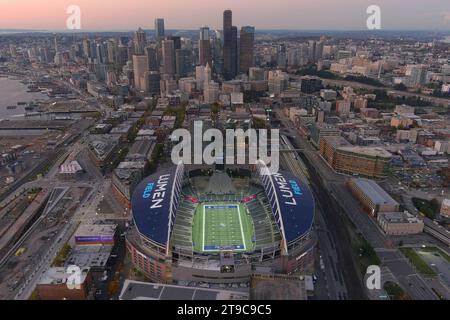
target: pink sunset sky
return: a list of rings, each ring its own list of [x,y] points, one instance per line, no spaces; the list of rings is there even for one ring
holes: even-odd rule
[[[223,9],[233,9],[233,25],[252,25],[259,29],[320,29],[335,30],[366,29],[366,8],[373,3],[381,7],[382,29],[419,29],[450,30],[450,0],[444,0],[287,0],[121,0],[0,0],[0,29],[26,29],[59,30],[65,29],[67,16],[66,9],[69,5],[78,5],[81,9],[81,27],[85,30],[133,30],[140,26],[146,29],[153,29],[153,20],[159,16],[165,19],[166,29],[196,29],[203,25],[221,29]]]

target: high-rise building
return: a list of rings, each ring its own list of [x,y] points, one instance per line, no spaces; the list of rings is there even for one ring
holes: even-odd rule
[[[88,39],[84,39],[83,42],[83,52],[85,57],[89,58],[90,56],[90,40]]]
[[[322,40],[321,40],[316,43],[315,57],[315,61],[317,61],[321,59],[323,54],[324,45],[324,41]]]
[[[233,79],[238,73],[238,30],[236,26],[232,26],[231,31],[231,72],[230,74]]]
[[[280,44],[277,48],[277,67],[282,69],[286,68],[287,60],[286,46],[284,44]]]
[[[162,42],[162,46],[163,68],[163,73],[169,75],[173,76],[174,75],[176,71],[175,52],[174,45],[174,41],[172,40],[163,40]]]
[[[59,51],[58,39],[56,34],[55,33],[54,42],[55,52],[58,53]]]
[[[169,36],[168,35],[167,40],[172,40],[174,43],[174,50],[181,49],[181,37],[179,36]]]
[[[133,55],[133,64],[134,82],[135,88],[140,91],[146,91],[145,79],[144,78],[145,75],[148,70],[148,60],[146,55]]]
[[[158,43],[164,39],[165,35],[164,19],[160,18],[156,18],[158,19],[155,19],[155,37]]]
[[[176,72],[177,77],[185,77],[190,71],[191,73],[191,54],[190,50],[186,49],[176,49],[175,52]]]
[[[225,10],[223,14],[223,36],[224,40],[223,45],[223,75],[226,80],[231,79],[235,77],[237,73],[237,28],[234,26],[232,26],[232,10]]]
[[[213,81],[206,82],[205,80],[204,90],[203,88],[204,102],[207,103],[213,103],[217,101],[219,96],[219,88],[220,90],[219,84]]]
[[[134,54],[138,55],[142,55],[144,54],[144,50],[146,43],[146,38],[145,31],[141,28],[140,28],[135,32],[134,39]]]
[[[97,57],[97,46],[96,42],[93,42],[93,41],[89,43],[90,49],[89,47],[90,54],[90,58],[92,59],[96,59]]]
[[[196,86],[198,90],[203,90],[204,86],[205,78],[205,66],[196,66],[195,70]]]
[[[249,70],[249,80],[252,81],[263,81],[264,79],[264,73],[265,75],[264,69],[263,69],[256,67],[250,67]]]
[[[146,47],[145,49],[145,53],[148,59],[149,66],[149,70],[152,71],[159,71],[159,68],[160,64],[158,59],[157,48],[153,47]]]
[[[98,63],[104,64],[105,62],[106,64],[106,51],[103,43],[97,43],[96,48],[96,56]]]
[[[204,79],[205,83],[209,83],[211,80],[212,74],[211,69],[208,63],[205,67],[204,72]]]
[[[323,88],[322,81],[320,78],[313,76],[303,76],[302,78],[301,76],[300,88],[302,93],[311,94],[319,91]]]
[[[200,28],[199,49],[199,64],[202,65],[206,66],[206,64],[212,65],[211,52],[211,45],[209,32],[209,28],[207,27],[203,27],[201,28]]]
[[[117,59],[118,49],[117,42],[114,40],[108,40],[106,43],[106,50],[107,62],[112,64],[117,63]]]
[[[212,65],[215,71],[216,72],[222,74],[223,70],[223,45],[222,41],[223,39],[223,35],[222,31],[216,29],[213,35],[212,48],[212,57],[213,65]]]
[[[161,80],[159,72],[154,71],[150,71],[146,73],[146,75],[148,83],[148,92],[151,94],[159,94],[160,92],[160,80]]]
[[[128,56],[128,50],[127,46],[123,45],[119,45],[118,47],[117,58],[117,64],[122,67],[126,64],[129,59]]]
[[[241,28],[240,35],[240,45],[239,64],[239,68],[240,72],[247,73],[250,67],[253,67],[254,63],[254,38],[255,28],[250,26],[246,26]]]
[[[308,41],[309,45],[309,61],[313,62],[315,60],[316,52],[316,41],[312,40],[310,40]]]
[[[279,94],[283,91],[287,89],[289,81],[289,77],[287,73],[283,72],[280,70],[270,70],[268,74],[268,88],[270,93],[273,94]]]
[[[425,65],[408,65],[407,68],[407,73],[410,72],[409,85],[413,86],[420,85],[424,84],[426,82],[426,78],[427,68]]]

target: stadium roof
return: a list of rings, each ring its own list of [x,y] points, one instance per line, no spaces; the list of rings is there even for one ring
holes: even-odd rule
[[[170,215],[170,202],[172,195],[172,188],[177,167],[174,166],[169,169],[160,171],[146,178],[138,185],[133,194],[132,203],[133,217],[137,228],[141,234],[148,238],[161,244],[165,245],[167,241],[169,231]]]
[[[273,174],[262,160],[258,160],[257,165],[261,180],[271,206],[273,216],[278,226],[283,239],[284,252],[287,253],[289,242],[294,242],[308,233],[311,228],[314,217],[315,204],[313,196],[309,188],[305,183],[286,171],[281,170]]]
[[[314,217],[314,198],[308,186],[303,182],[286,171],[281,170],[277,173],[272,175],[274,186],[276,190],[281,213],[286,241],[289,242],[297,239],[309,231],[312,225]]]

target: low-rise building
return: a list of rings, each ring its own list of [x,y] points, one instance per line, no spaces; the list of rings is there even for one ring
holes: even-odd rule
[[[450,199],[444,199],[441,206],[440,215],[447,218],[450,218]]]
[[[117,231],[117,225],[113,224],[81,224],[76,231],[74,237],[76,245],[114,245],[116,242],[118,234]]]
[[[107,167],[115,157],[120,144],[119,143],[120,137],[116,135],[104,134],[89,135],[89,154],[91,158],[96,165],[101,168]]]
[[[367,179],[360,178],[356,179],[351,179],[346,183],[351,192],[355,197],[362,205],[371,215],[376,216],[380,213],[387,212],[399,212],[399,203],[392,198],[389,194],[374,181]]]
[[[417,234],[423,232],[424,225],[423,221],[414,216],[407,212],[379,212],[378,215],[377,220],[381,228],[385,233],[387,235],[402,235]]]
[[[357,174],[369,177],[379,178],[385,176],[392,154],[380,147],[374,147],[354,146],[349,143],[342,137],[330,136],[326,136],[321,139],[319,147],[320,153],[328,163],[335,171],[350,174]]]
[[[328,101],[332,100],[336,100],[337,94],[338,93],[334,90],[328,89],[323,89],[321,90],[320,91],[320,95],[324,100]]]
[[[190,287],[178,285],[160,284],[156,285],[152,283],[129,280],[125,280],[119,299],[122,300],[249,300],[249,293],[244,291],[233,291],[214,288],[214,289],[195,287]]]
[[[147,160],[138,160],[136,161],[125,161],[120,163],[113,173],[112,180],[112,188],[113,194],[118,201],[126,208],[131,208],[131,198],[134,191],[137,186],[144,176],[147,166]]]
[[[47,270],[40,278],[37,283],[36,288],[39,299],[44,300],[84,300],[88,297],[89,288],[92,282],[91,272],[89,268],[82,268],[79,277],[74,277],[70,270],[64,267],[55,267]]]

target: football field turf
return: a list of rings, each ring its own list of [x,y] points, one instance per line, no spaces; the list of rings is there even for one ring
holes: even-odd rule
[[[223,250],[244,251],[253,251],[253,245],[252,239],[253,235],[253,229],[251,217],[248,214],[244,205],[237,203],[200,203],[197,208],[194,216],[193,227],[193,241],[194,251],[199,252],[215,252]]]

